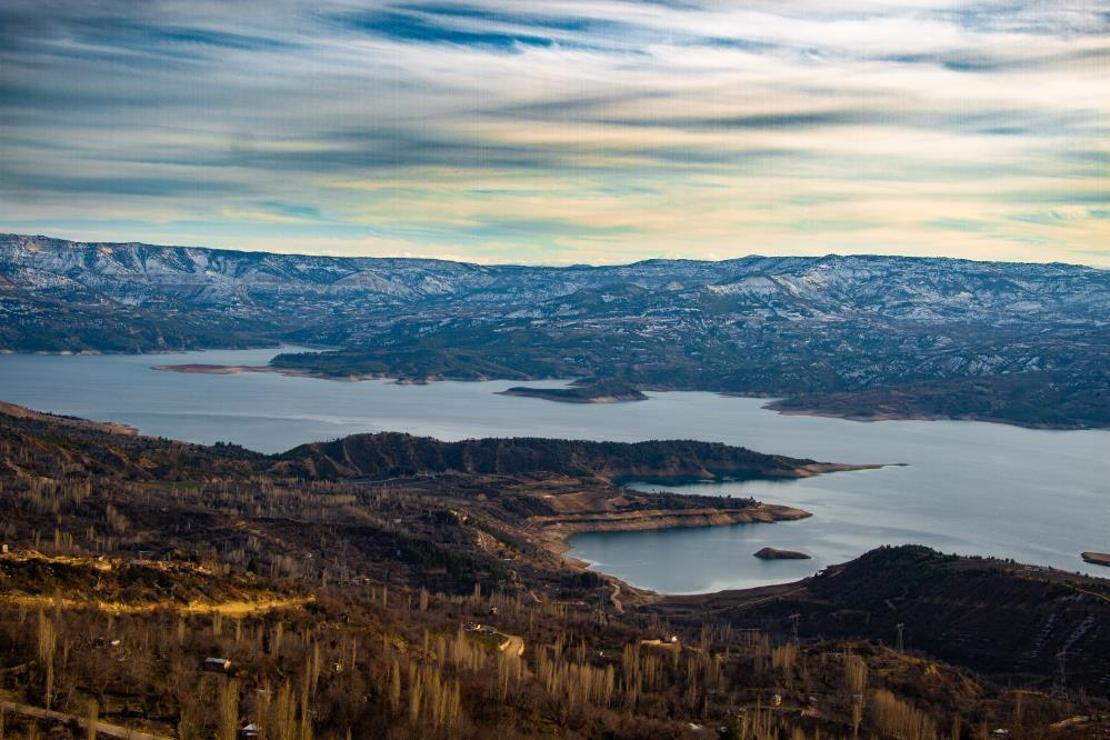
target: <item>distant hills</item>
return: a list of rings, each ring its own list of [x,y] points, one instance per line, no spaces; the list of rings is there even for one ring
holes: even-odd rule
[[[412,380],[601,377],[648,389],[692,389],[789,398],[783,409],[862,418],[957,417],[1057,428],[1109,427],[1110,272],[1082,266],[874,256],[752,257],[721,261],[651,260],[623,266],[576,267],[486,266],[435,260],[321,257],[128,244],[79,243],[41,237],[0,235],[0,349],[27,351],[127,351],[271,345],[281,341],[339,347],[339,351],[278,356],[275,366],[330,377],[377,375]]]

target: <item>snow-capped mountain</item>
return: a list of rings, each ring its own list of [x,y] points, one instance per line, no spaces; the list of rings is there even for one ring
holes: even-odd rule
[[[341,351],[276,357],[275,365],[331,376],[369,373],[414,379],[459,378],[615,377],[646,387],[834,398],[838,409],[859,407],[857,394],[866,392],[870,411],[909,405],[917,414],[977,417],[1058,426],[1110,425],[1110,272],[1086,267],[879,256],[749,257],[718,262],[651,260],[628,265],[588,267],[486,266],[425,259],[341,258],[126,244],[78,243],[40,237],[0,236],[0,350],[140,351],[211,346],[243,346],[286,341],[340,347]]]
[[[630,303],[674,307],[711,305],[740,318],[812,318],[833,321],[870,315],[883,320],[1024,322],[1031,320],[1102,323],[1110,314],[1110,272],[1072,265],[978,262],[948,259],[857,256],[776,258],[752,257],[716,262],[653,260],[623,266],[567,267],[484,266],[438,260],[359,258],[292,255],[136,244],[79,243],[41,237],[5,235],[0,236],[0,279],[7,295],[138,307],[176,304],[183,308],[235,310],[261,318],[305,303],[374,312],[399,310],[415,314],[449,305],[458,312],[522,312],[528,316],[610,314],[626,309]]]

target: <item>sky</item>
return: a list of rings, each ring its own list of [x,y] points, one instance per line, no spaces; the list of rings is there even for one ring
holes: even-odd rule
[[[0,6],[0,230],[90,241],[138,241],[336,255],[425,256],[491,263],[620,263],[655,257],[720,259],[748,254],[878,253],[1110,265],[1110,1],[1034,0],[862,0],[846,3],[817,0],[404,0],[365,2],[154,0],[5,0]]]

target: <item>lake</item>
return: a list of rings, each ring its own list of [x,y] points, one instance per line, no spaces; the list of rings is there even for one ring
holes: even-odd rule
[[[567,404],[494,394],[519,382],[437,383],[421,387],[382,380],[347,382],[268,374],[210,375],[156,371],[152,366],[178,363],[265,364],[279,349],[127,356],[0,355],[0,399],[51,412],[130,424],[147,434],[207,443],[226,440],[263,452],[278,452],[309,441],[380,430],[401,431],[449,440],[487,436],[535,436],[627,441],[668,438],[691,438],[746,446],[761,451],[846,463],[905,463],[906,467],[833,474],[799,481],[704,484],[680,489],[706,494],[748,496],[807,509],[815,516],[799,522],[645,532],[585,534],[573,538],[571,555],[638,586],[671,593],[701,592],[782,582],[806,576],[829,564],[845,561],[881,544],[920,543],[948,552],[991,555],[1103,576],[1108,570],[1081,562],[1080,550],[1110,551],[1110,431],[1037,431],[981,422],[915,421],[856,422],[816,417],[786,416],[762,409],[763,400],[690,392],[651,393],[649,402],[606,405]],[[802,550],[814,556],[809,561],[760,561],[751,554],[763,546]]]

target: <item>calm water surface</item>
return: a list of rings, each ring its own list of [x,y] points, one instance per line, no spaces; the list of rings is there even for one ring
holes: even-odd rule
[[[748,496],[804,508],[815,515],[801,522],[648,532],[590,534],[574,537],[572,555],[639,586],[667,592],[699,592],[793,580],[882,544],[918,543],[965,554],[988,554],[1104,576],[1106,571],[1080,561],[1081,550],[1110,551],[1110,431],[1040,431],[978,422],[896,421],[869,423],[777,414],[760,408],[764,401],[700,393],[653,393],[647,403],[580,405],[494,395],[515,382],[458,383],[406,386],[386,381],[342,382],[264,374],[218,376],[155,371],[153,365],[181,363],[264,364],[277,350],[245,350],[138,356],[0,355],[0,399],[42,410],[134,425],[144,433],[206,443],[230,441],[264,452],[282,451],[303,442],[387,429],[453,440],[470,437],[520,435],[629,441],[660,438],[693,438],[747,446],[762,451],[851,463],[904,463],[908,466],[830,475],[799,481],[684,486],[703,494]],[[803,550],[814,556],[810,561],[760,561],[751,554],[763,546]]]

